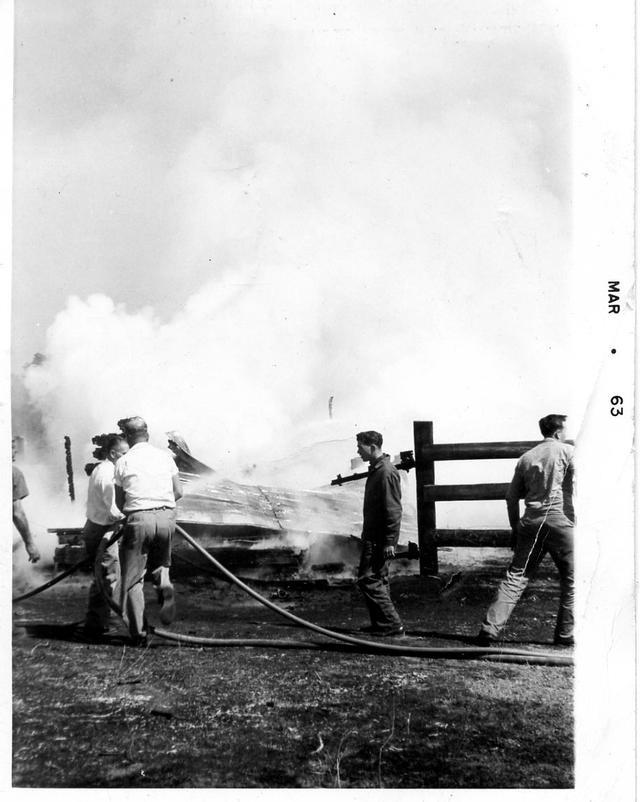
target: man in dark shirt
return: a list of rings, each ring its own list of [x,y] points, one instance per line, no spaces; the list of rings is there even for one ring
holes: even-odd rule
[[[481,645],[488,645],[495,640],[507,622],[514,608],[546,553],[550,554],[558,569],[560,577],[560,602],[554,638],[555,645],[573,645],[574,564],[573,560],[574,518],[573,499],[574,447],[566,442],[565,415],[550,414],[539,421],[540,430],[545,439],[519,458],[506,498],[509,521],[513,531],[514,555],[510,566],[484,619],[477,640]],[[520,519],[519,502],[523,497],[525,505],[524,515]]]
[[[360,457],[370,465],[365,488],[363,512],[362,548],[357,584],[363,594],[370,614],[371,624],[365,631],[383,636],[404,635],[403,625],[390,597],[388,561],[394,558],[399,535],[402,512],[400,478],[388,455],[381,451],[383,439],[380,433],[373,431],[357,433],[357,450]]]
[[[13,464],[12,467],[12,514],[13,522],[21,536],[29,557],[29,561],[35,563],[40,559],[40,554],[35,542],[21,501],[30,494],[22,471]],[[15,444],[12,440],[12,458],[14,461],[16,452]]]

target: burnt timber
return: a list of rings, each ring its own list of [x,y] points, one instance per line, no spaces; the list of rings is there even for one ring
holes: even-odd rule
[[[231,570],[247,578],[269,577],[275,580],[324,575],[352,575],[357,564],[358,546],[362,520],[362,486],[346,489],[328,487],[317,490],[301,490],[237,483],[222,477],[208,466],[194,458],[183,445],[170,438],[170,447],[179,470],[183,496],[177,504],[177,522],[206,549]],[[55,554],[56,570],[64,570],[86,556],[79,526],[48,530],[58,536],[59,545]],[[172,573],[183,575],[206,572],[204,560],[177,535],[174,539]],[[415,538],[415,517],[408,511],[403,520],[406,535]]]

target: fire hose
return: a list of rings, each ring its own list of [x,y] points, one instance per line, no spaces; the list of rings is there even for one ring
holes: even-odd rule
[[[455,659],[483,659],[505,662],[534,663],[548,665],[568,666],[574,664],[571,657],[554,654],[511,649],[497,649],[488,647],[422,647],[373,642],[336,632],[305,620],[278,606],[244,583],[221,564],[183,529],[177,524],[176,531],[223,575],[249,595],[271,610],[300,626],[343,643],[350,647],[349,651],[367,652],[377,654]],[[215,646],[242,645],[250,646],[267,645],[279,648],[323,648],[323,644],[295,640],[283,641],[248,639],[226,639],[204,638],[176,634],[154,627],[155,634],[161,637],[181,642]]]
[[[268,608],[299,626],[338,641],[333,647],[341,651],[387,655],[453,659],[479,659],[496,662],[558,666],[573,666],[573,660],[570,656],[514,649],[472,646],[466,647],[427,647],[375,642],[347,635],[325,628],[299,617],[275,604],[247,585],[222,565],[181,527],[177,524],[176,531],[224,576],[252,597]],[[330,645],[313,641],[277,639],[232,638],[213,638],[185,635],[150,626],[149,631],[164,639],[192,645],[218,647],[241,646],[310,649],[325,649]],[[100,564],[102,552],[121,537],[122,530],[107,540],[103,540],[98,548],[94,569],[96,582],[107,602],[117,615],[122,616],[122,609],[112,598],[105,586]],[[79,568],[82,563],[77,564],[45,585],[14,601],[33,595],[44,590]]]
[[[18,603],[40,593],[41,592],[48,589],[69,576],[82,567],[88,564],[91,560],[87,557],[76,563],[66,570],[42,585],[32,590],[12,599],[12,603]]]

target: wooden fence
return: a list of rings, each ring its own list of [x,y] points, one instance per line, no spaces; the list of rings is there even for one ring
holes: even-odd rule
[[[516,459],[541,441],[535,441],[435,444],[433,440],[433,423],[429,421],[415,421],[414,426],[414,449],[416,468],[417,517],[420,557],[420,573],[424,576],[438,576],[438,546],[505,546],[509,544],[511,529],[488,530],[438,529],[436,522],[436,503],[440,501],[504,500],[510,483],[497,483],[438,485],[435,481],[435,465],[436,461],[492,459]],[[504,513],[506,519],[506,507]]]

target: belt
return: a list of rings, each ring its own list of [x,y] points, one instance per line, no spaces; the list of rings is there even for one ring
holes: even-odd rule
[[[159,507],[139,509],[136,509],[124,512],[127,515],[144,512],[158,511],[169,510],[175,510],[175,507],[165,506],[161,506]]]

